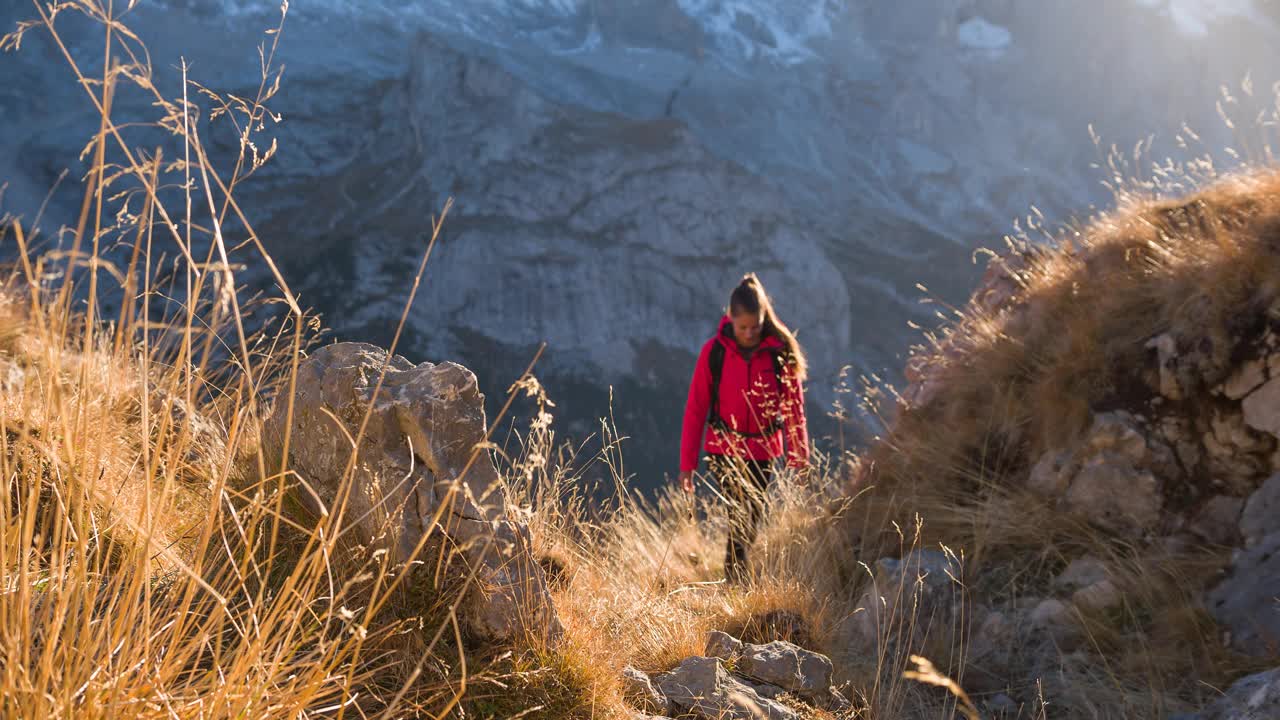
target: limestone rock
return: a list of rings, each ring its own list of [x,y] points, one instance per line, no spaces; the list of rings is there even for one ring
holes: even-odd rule
[[[876,563],[875,577],[858,602],[863,611],[853,617],[860,644],[868,649],[875,648],[883,641],[904,642],[918,648],[930,632],[946,632],[954,629],[954,620],[960,601],[961,567],[956,559],[934,549],[914,550],[901,559],[883,558]],[[915,613],[915,623],[902,623],[901,627],[912,626],[912,637],[888,637],[901,620],[899,615],[907,612]]]
[[[1073,603],[1082,609],[1103,610],[1118,606],[1123,600],[1123,594],[1118,587],[1109,579],[1104,579],[1075,591],[1071,597]]]
[[[1110,459],[1103,457],[1094,459],[1084,464],[1073,480],[1065,495],[1065,501],[1068,508],[1077,514],[1088,518],[1096,524],[1107,529],[1131,534],[1150,529],[1159,522],[1162,503],[1160,482],[1151,472],[1113,463]]]
[[[1019,704],[1009,696],[1003,693],[999,693],[986,700],[983,704],[993,718],[1017,718],[1020,708]]]
[[[761,697],[755,690],[730,676],[718,658],[690,657],[670,672],[659,675],[655,679],[658,689],[682,712],[719,720],[798,720],[798,715],[792,710],[771,699]]]
[[[1043,631],[1057,645],[1064,650],[1072,650],[1080,641],[1080,630],[1075,618],[1074,612],[1068,604],[1052,597],[1041,601],[1032,608],[1028,618],[1031,628]]]
[[[1265,361],[1261,359],[1253,359],[1238,367],[1222,386],[1222,391],[1225,396],[1234,400],[1240,400],[1265,382],[1267,378]]]
[[[999,610],[975,611],[974,618],[982,617],[981,621],[975,624],[977,630],[971,634],[967,661],[961,683],[968,691],[981,693],[994,692],[1004,688],[1012,672],[1012,667],[1016,646],[1020,644],[1010,613]]]
[[[1280,377],[1269,381],[1250,393],[1242,402],[1245,422],[1251,427],[1280,437]]]
[[[1232,646],[1243,652],[1260,657],[1276,653],[1280,646],[1280,606],[1276,603],[1280,594],[1280,531],[1266,536],[1252,547],[1238,553],[1232,564],[1231,574],[1209,592],[1207,600],[1208,608],[1215,620],[1230,631]]]
[[[1071,622],[1070,611],[1066,604],[1053,598],[1043,600],[1034,607],[1030,617],[1032,624],[1037,627],[1061,626]]]
[[[524,630],[558,638],[561,628],[541,570],[531,553],[527,526],[508,519],[499,477],[488,452],[476,449],[486,435],[483,400],[472,372],[452,362],[415,364],[369,344],[341,343],[321,348],[300,364],[292,409],[285,397],[278,400],[265,428],[265,446],[273,455],[280,456],[284,437],[289,430],[288,462],[299,479],[298,499],[318,518],[337,511],[336,504],[345,496],[344,525],[360,543],[389,550],[401,562],[432,533],[445,534],[476,570],[475,589],[468,600],[466,616],[470,630],[484,637],[508,640]],[[373,393],[382,372],[386,372],[376,399]],[[352,463],[352,438],[361,437]],[[358,432],[366,414],[369,418],[362,435]]]
[[[846,712],[853,707],[852,703],[838,690],[834,688],[829,688],[824,692],[805,698],[810,702],[819,708],[837,714]]]
[[[1086,555],[1071,561],[1065,569],[1052,582],[1057,589],[1075,590],[1087,587],[1108,579],[1108,572],[1104,562],[1091,555]]]
[[[660,715],[673,714],[673,709],[667,698],[656,688],[648,675],[642,671],[630,666],[625,666],[623,670],[623,682],[624,698],[634,706],[644,711]]]
[[[754,690],[757,694],[766,699],[775,700],[788,692],[783,688],[734,673],[733,678]]]
[[[1247,546],[1255,545],[1265,536],[1274,533],[1280,533],[1280,473],[1268,478],[1247,500],[1239,517],[1239,530]]]
[[[1231,685],[1225,695],[1195,716],[1195,720],[1274,720],[1280,717],[1280,667],[1242,678]]]
[[[1070,484],[1072,467],[1071,462],[1072,456],[1070,452],[1056,451],[1051,451],[1045,453],[1033,467],[1028,478],[1028,488],[1037,494],[1047,497],[1057,497],[1064,493]]]
[[[709,633],[705,651],[705,656],[719,658],[725,660],[733,660],[742,652],[743,642],[726,633],[714,630]]]
[[[1208,463],[1208,469],[1216,484],[1228,487],[1233,493],[1244,494],[1256,481],[1256,477],[1269,471],[1269,455],[1275,444],[1275,438],[1250,428],[1242,414],[1234,412],[1226,413],[1216,410],[1211,415],[1209,426],[1202,439],[1202,443]]]
[[[833,666],[827,657],[804,649],[786,641],[776,641],[763,645],[745,645],[735,671],[759,681],[778,686],[806,698],[827,690],[831,685]]]
[[[1245,501],[1240,498],[1223,495],[1215,495],[1192,517],[1188,530],[1208,542],[1220,545],[1233,545],[1240,536],[1238,525]]]
[[[1165,333],[1151,339],[1145,344],[1146,349],[1154,350],[1156,354],[1159,377],[1159,391],[1162,396],[1171,400],[1180,400],[1183,396],[1183,391],[1176,372],[1178,358],[1177,345],[1175,339],[1171,334]]]
[[[1057,499],[1068,509],[1101,527],[1123,535],[1139,535],[1153,529],[1160,520],[1163,502],[1161,477],[1176,477],[1179,471],[1174,453],[1156,437],[1148,437],[1140,420],[1129,412],[1117,411],[1098,414],[1085,437],[1071,450],[1049,450],[1036,464],[1028,477],[1028,487],[1039,494]]]

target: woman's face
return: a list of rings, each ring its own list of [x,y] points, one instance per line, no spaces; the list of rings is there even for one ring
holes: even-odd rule
[[[763,313],[739,312],[731,316],[732,325],[735,339],[739,345],[745,348],[752,348],[760,343],[763,325]]]

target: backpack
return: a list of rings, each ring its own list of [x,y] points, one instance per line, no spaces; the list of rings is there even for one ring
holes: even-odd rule
[[[712,344],[708,358],[708,363],[712,378],[709,423],[716,430],[748,438],[769,438],[783,427],[782,417],[775,416],[767,427],[761,432],[750,433],[737,430],[729,426],[719,413],[719,391],[725,355],[725,347],[721,342],[717,341]],[[785,350],[770,348],[761,349],[771,356],[780,399],[784,396],[783,377],[785,371],[783,354]]]

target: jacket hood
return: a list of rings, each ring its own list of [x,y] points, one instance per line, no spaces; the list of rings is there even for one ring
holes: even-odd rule
[[[721,318],[716,336],[716,339],[729,350],[736,350],[737,346],[732,327],[732,320],[730,316],[726,314]],[[778,349],[783,347],[783,343],[779,338],[772,336],[763,336],[760,343],[759,347],[763,348]]]

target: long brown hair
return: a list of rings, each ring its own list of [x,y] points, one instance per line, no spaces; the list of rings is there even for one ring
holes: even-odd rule
[[[777,317],[770,299],[758,277],[753,273],[747,273],[731,294],[729,306],[730,317],[742,312],[763,314],[763,335],[774,337],[782,341],[786,349],[784,356],[786,364],[798,379],[804,381],[807,377],[808,364],[803,350],[790,329]]]

